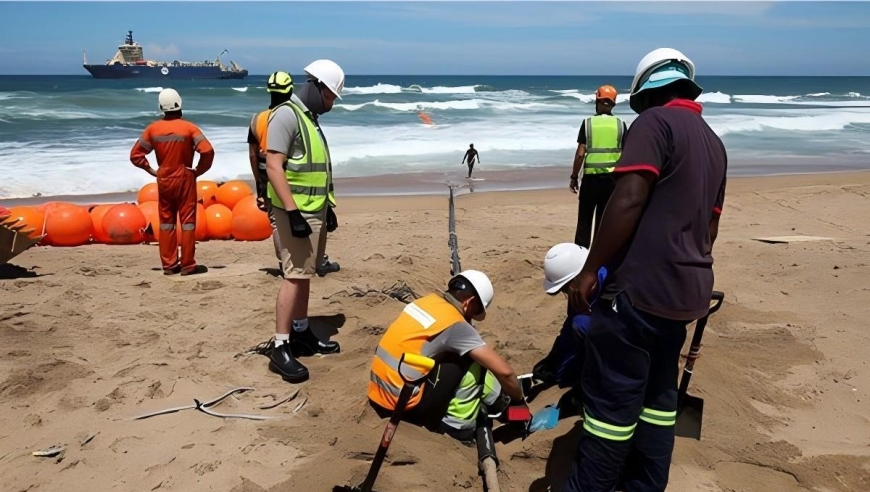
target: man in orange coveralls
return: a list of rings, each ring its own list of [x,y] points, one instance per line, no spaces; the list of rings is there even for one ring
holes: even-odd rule
[[[159,109],[164,113],[164,118],[150,124],[144,131],[131,150],[130,159],[133,164],[157,178],[160,228],[159,248],[164,275],[176,274],[187,275],[208,271],[206,267],[195,263],[195,235],[197,195],[196,178],[203,174],[212,166],[214,151],[210,143],[195,124],[182,119],[182,99],[176,90],[169,88],[161,91],[158,96]],[[176,229],[177,216],[179,217],[182,229],[181,261],[179,262]],[[157,153],[158,171],[153,169],[146,157],[153,150]],[[193,169],[194,150],[200,154],[198,165]]]

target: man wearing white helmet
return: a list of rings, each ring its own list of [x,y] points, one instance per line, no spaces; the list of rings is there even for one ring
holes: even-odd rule
[[[304,69],[308,77],[306,83],[295,91],[289,101],[272,109],[261,145],[266,149],[267,196],[271,203],[279,238],[284,279],[279,290],[276,306],[276,334],[275,346],[270,355],[269,369],[279,374],[285,381],[293,383],[305,381],[309,376],[308,369],[295,358],[302,355],[339,353],[340,347],[336,341],[320,341],[308,326],[308,305],[310,282],[324,256],[327,233],[339,227],[333,209],[335,202],[330,154],[326,139],[318,123],[318,118],[332,109],[335,99],[340,99],[345,77],[343,70],[331,60],[315,60]]]
[[[525,405],[523,393],[514,371],[509,364],[484,342],[475,328],[470,324],[472,320],[482,321],[495,293],[489,278],[481,271],[467,270],[455,276],[449,282],[445,293],[428,295],[409,304],[388,328],[380,340],[371,367],[368,395],[371,404],[383,418],[394,411],[403,382],[398,372],[398,363],[403,353],[419,354],[434,359],[437,364],[427,375],[424,383],[408,402],[404,419],[440,433],[445,433],[463,441],[473,438],[477,416],[483,405],[488,412],[499,413],[510,404]],[[403,366],[403,371],[407,376],[408,370]]]
[[[214,157],[214,149],[198,127],[182,118],[182,99],[176,90],[167,87],[158,94],[158,107],[164,114],[163,118],[147,126],[130,151],[130,162],[157,178],[160,231],[158,238],[161,261],[164,275],[179,274],[184,275],[202,273],[208,269],[203,265],[197,265],[195,258],[195,236],[197,195],[196,179],[211,168]],[[146,156],[154,150],[159,168],[154,171]],[[181,223],[181,257],[179,262],[176,223]],[[197,166],[193,167],[194,152],[201,154]]]
[[[584,423],[575,466],[563,491],[664,491],[667,486],[677,412],[677,387],[678,365],[688,323],[707,314],[713,287],[712,252],[724,199],[727,159],[724,145],[701,116],[702,107],[694,101],[703,91],[695,81],[695,67],[691,60],[678,50],[663,47],[648,54],[639,63],[631,88],[630,107],[639,114],[627,134],[622,154],[615,168],[616,187],[603,216],[601,226],[582,270],[569,286],[571,302],[579,312],[590,312],[589,301],[597,292],[603,301],[592,306],[583,371]],[[609,276],[599,283],[597,271],[607,265]]]
[[[536,364],[532,372],[536,385],[536,391],[558,384],[560,388],[570,387],[574,390],[579,390],[579,378],[582,367],[584,346],[583,342],[589,322],[589,316],[585,314],[574,315],[569,305],[568,313],[548,355]],[[552,247],[547,253],[544,260],[544,272],[543,289],[549,295],[553,296],[561,293],[567,296],[569,283],[581,272],[588,255],[589,250],[574,243],[561,243]],[[599,282],[603,282],[606,277],[606,268],[602,267],[598,273]],[[580,399],[579,391],[575,391],[574,396]]]

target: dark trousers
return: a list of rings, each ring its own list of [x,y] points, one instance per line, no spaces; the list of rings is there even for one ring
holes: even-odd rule
[[[580,186],[577,225],[574,242],[578,245],[587,248],[591,246],[593,216],[595,220],[595,231],[600,226],[601,218],[607,203],[615,187],[615,182],[611,173],[598,175],[591,174],[583,175]]]
[[[593,306],[591,322],[586,340],[584,365],[581,378],[584,395],[584,426],[572,473],[563,488],[564,492],[613,492],[617,486],[627,492],[664,492],[668,482],[669,467],[675,439],[674,426],[676,420],[678,364],[681,350],[686,337],[686,322],[660,318],[635,309],[626,293],[620,293],[614,301],[602,299]]]
[[[403,420],[424,427],[433,432],[440,433],[445,433],[457,439],[466,440],[474,436],[474,429],[467,432],[457,430],[443,424],[442,420],[447,413],[448,408],[464,376],[468,371],[473,361],[468,355],[461,357],[454,354],[444,354],[428,374],[423,384],[423,396],[415,407],[405,412]],[[373,403],[371,404],[382,418],[389,416],[392,412]]]

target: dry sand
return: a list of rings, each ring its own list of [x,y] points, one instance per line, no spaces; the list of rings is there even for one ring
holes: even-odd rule
[[[2,269],[0,287],[0,490],[82,491],[103,490],[328,491],[333,485],[361,482],[385,424],[367,409],[365,392],[369,363],[380,332],[402,310],[401,286],[423,295],[443,286],[449,274],[446,197],[431,197],[345,198],[339,205],[340,228],[330,238],[328,254],[341,263],[342,272],[312,281],[311,316],[316,329],[332,333],[343,346],[341,355],[304,359],[312,374],[310,382],[293,387],[268,371],[265,356],[235,355],[272,336],[277,287],[271,243],[209,242],[198,245],[197,259],[213,269],[203,276],[166,278],[159,273],[156,245],[33,248]],[[716,289],[727,293],[723,309],[711,318],[690,391],[707,400],[702,441],[678,438],[671,474],[671,491],[870,491],[870,372],[867,365],[870,310],[870,173],[731,179],[720,234],[715,250]],[[475,193],[457,199],[457,229],[464,267],[486,270],[494,280],[497,295],[488,319],[479,326],[485,338],[521,372],[527,372],[548,350],[564,314],[564,298],[547,296],[541,291],[542,257],[550,245],[573,239],[576,199],[565,188],[546,192]],[[481,491],[474,449],[403,423],[375,488],[381,491]],[[502,491],[558,490],[575,450],[577,418],[563,420],[556,429],[499,444]],[[214,411],[278,416],[272,421],[221,419],[192,409],[133,422],[130,418],[146,412],[208,400],[240,385],[256,388],[215,406]],[[833,239],[776,245],[753,241],[754,236],[818,235]],[[31,452],[57,444],[67,447],[61,459],[34,457]],[[297,399],[266,411],[257,408],[278,400],[300,387]],[[533,411],[555,400],[560,392],[551,389],[533,402]]]

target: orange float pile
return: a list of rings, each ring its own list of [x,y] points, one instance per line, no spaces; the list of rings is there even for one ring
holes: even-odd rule
[[[156,183],[148,183],[137,192],[136,203],[125,203],[86,205],[54,201],[35,206],[0,207],[3,216],[8,212],[11,218],[33,230],[28,236],[35,238],[45,234],[39,246],[71,247],[93,243],[102,244],[125,245],[145,243],[158,241],[160,236],[158,205],[159,196]],[[195,235],[197,241],[220,240],[260,241],[271,238],[272,230],[268,215],[257,208],[256,197],[248,184],[237,179],[220,184],[212,181],[197,181],[198,200]],[[175,228],[180,242],[181,223]]]

